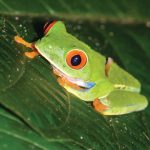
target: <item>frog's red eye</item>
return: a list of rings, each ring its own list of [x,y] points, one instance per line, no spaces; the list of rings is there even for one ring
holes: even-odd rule
[[[72,50],[68,52],[66,57],[66,61],[69,66],[74,69],[80,69],[84,67],[86,65],[87,61],[87,57],[85,53],[86,52],[84,52],[80,50]]]
[[[44,34],[46,35],[48,32],[53,26],[56,22],[57,21],[50,21],[45,24],[43,30],[44,28]]]

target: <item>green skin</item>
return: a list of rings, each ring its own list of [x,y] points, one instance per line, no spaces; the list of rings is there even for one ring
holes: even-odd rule
[[[64,85],[64,88],[71,93],[75,95],[82,100],[87,101],[94,101],[97,97],[101,102],[102,104],[106,105],[110,108],[102,112],[103,114],[108,115],[117,115],[129,113],[135,111],[139,111],[144,109],[148,105],[148,101],[143,95],[139,94],[141,85],[138,80],[124,70],[119,67],[115,62],[111,64],[108,78],[105,73],[105,67],[106,59],[104,56],[93,50],[86,44],[79,40],[75,37],[68,33],[67,33],[66,29],[64,25],[61,21],[57,21],[54,25],[46,34],[43,38],[35,42],[35,46],[39,53],[45,58],[54,66],[62,72],[69,77],[74,78],[80,78],[86,82],[94,82],[95,86],[85,91],[75,89],[68,85]],[[66,61],[66,56],[69,51],[74,49],[78,49],[85,52],[88,58],[86,65],[81,69],[76,70],[69,67]],[[120,87],[116,88],[116,85],[121,85]],[[120,88],[123,84],[124,88]]]

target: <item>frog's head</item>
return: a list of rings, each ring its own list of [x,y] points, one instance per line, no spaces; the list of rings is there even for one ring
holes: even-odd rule
[[[105,73],[105,58],[101,55],[99,55],[96,51],[92,50],[89,46],[79,40],[75,37],[68,33],[67,32],[64,24],[60,21],[55,21],[45,27],[45,35],[42,39],[37,41],[35,44],[36,49],[40,52],[39,53],[51,63],[53,67],[55,72],[60,76],[65,78],[71,82],[72,82],[82,87],[87,88],[92,88],[98,81],[103,80],[106,78]]]

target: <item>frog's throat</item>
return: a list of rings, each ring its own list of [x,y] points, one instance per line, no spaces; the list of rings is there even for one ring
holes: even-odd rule
[[[78,90],[88,90],[95,86],[95,83],[93,82],[88,82],[83,80],[79,78],[73,78],[68,76],[55,67],[53,65],[53,73],[60,78],[61,78],[61,82],[63,82],[69,86]],[[60,79],[59,80],[60,82]]]

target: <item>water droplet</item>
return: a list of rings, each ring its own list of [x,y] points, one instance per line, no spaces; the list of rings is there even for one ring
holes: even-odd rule
[[[9,81],[11,84],[12,80],[12,79],[10,79]]]
[[[119,123],[119,121],[117,120],[114,122]]]
[[[150,28],[150,21],[147,21],[146,23],[146,27],[149,28]]]
[[[3,33],[7,32],[3,29],[2,32]]]
[[[127,132],[127,127],[125,125],[125,129]]]
[[[24,61],[20,61],[23,66],[25,63]]]
[[[114,36],[114,32],[109,32],[109,36]]]
[[[9,40],[6,38],[5,39],[8,43]]]
[[[9,78],[12,76],[9,74],[8,77]]]
[[[18,54],[20,54],[22,52],[18,50]]]
[[[15,20],[19,20],[19,17],[17,16],[16,15]]]
[[[29,117],[27,119],[29,122],[31,118]]]
[[[95,44],[97,47],[101,45],[99,44],[101,43],[97,42]]]
[[[112,122],[112,119],[110,119],[109,122]]]

